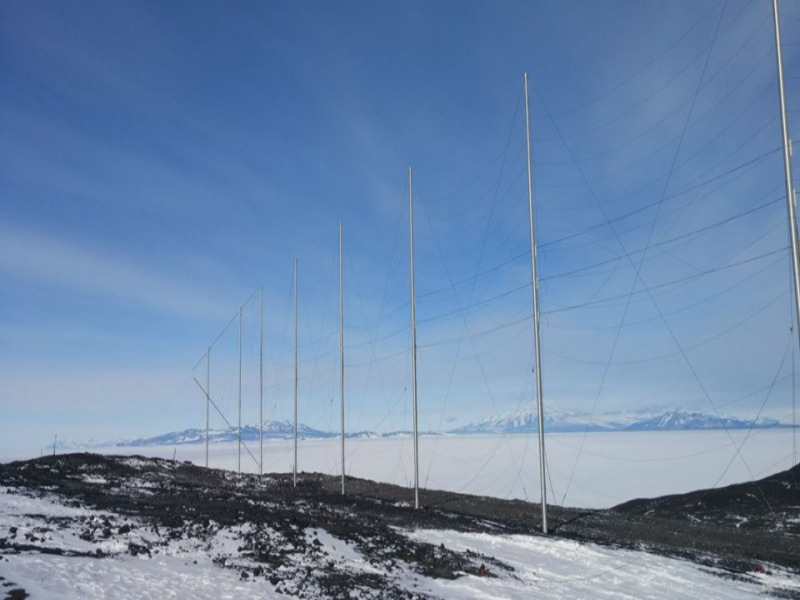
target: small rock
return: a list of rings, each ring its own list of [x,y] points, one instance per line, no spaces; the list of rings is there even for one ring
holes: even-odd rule
[[[146,554],[149,558],[151,555],[150,550],[145,546],[131,542],[128,545],[128,549],[129,553],[133,556],[143,555]]]

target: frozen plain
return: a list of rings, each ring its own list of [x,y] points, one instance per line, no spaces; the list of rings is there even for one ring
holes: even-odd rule
[[[588,433],[557,433],[547,434],[548,501],[567,506],[591,508],[607,508],[631,499],[680,493],[758,479],[791,467],[793,458],[793,436],[790,428],[728,431],[618,432]],[[504,498],[539,500],[538,446],[536,435],[449,435],[420,437],[420,487]],[[401,485],[413,486],[413,443],[409,435],[386,438],[347,439],[345,461],[347,475]],[[340,474],[340,439],[300,439],[298,446],[298,471]],[[98,448],[91,451],[109,454],[137,454],[205,464],[205,445],[194,445]],[[293,441],[264,439],[264,472],[292,472]],[[238,468],[237,443],[211,444],[208,466],[233,470]],[[247,442],[241,457],[242,472],[258,472],[259,443]]]

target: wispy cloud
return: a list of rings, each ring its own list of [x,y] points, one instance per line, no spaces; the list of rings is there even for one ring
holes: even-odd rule
[[[203,425],[204,407],[186,370],[167,367],[150,369],[136,368],[100,369],[95,367],[42,369],[33,367],[15,368],[1,367],[0,372],[0,405],[13,408],[0,425],[0,455],[5,459],[9,457],[24,457],[37,454],[39,449],[52,442],[55,432],[62,439],[82,440],[142,434],[157,430]]]
[[[210,286],[182,278],[174,272],[163,272],[156,267],[131,260],[102,248],[24,228],[5,225],[0,228],[0,268],[6,275],[34,285],[63,290],[76,294],[98,296],[112,300],[118,305],[129,307],[140,307],[182,318],[220,317],[230,312],[230,304],[218,297]]]

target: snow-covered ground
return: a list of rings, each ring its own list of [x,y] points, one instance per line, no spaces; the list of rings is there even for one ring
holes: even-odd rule
[[[75,506],[67,506],[54,497],[27,497],[9,488],[0,488],[0,539],[14,535],[17,540],[28,540],[32,546],[55,548],[75,554],[71,556],[25,551],[18,554],[0,553],[0,576],[29,592],[34,600],[57,598],[138,599],[161,598],[230,599],[247,597],[283,598],[264,577],[243,578],[239,569],[221,568],[220,563],[235,561],[243,567],[258,567],[240,554],[235,530],[248,526],[218,527],[209,539],[177,537],[162,529],[160,533],[131,518]],[[791,590],[800,594],[800,579],[778,568],[734,580],[720,571],[688,562],[635,551],[614,550],[589,544],[521,535],[495,535],[436,530],[402,532],[411,538],[460,551],[471,550],[506,564],[485,560],[488,574],[466,573],[454,580],[434,579],[402,567],[383,574],[404,589],[444,598],[652,598],[761,598],[765,591]],[[331,535],[323,529],[306,530],[306,535],[319,541],[319,559],[307,567],[360,572],[380,572],[380,567],[368,563],[352,545]],[[87,527],[99,523],[117,533],[107,540],[86,534]],[[127,545],[148,542],[156,549],[150,554],[131,555]],[[91,557],[99,551],[103,558]],[[369,597],[380,597],[379,591]]]
[[[421,531],[410,534],[416,539],[460,550],[469,550],[496,557],[515,569],[511,576],[495,579],[467,576],[453,581],[437,580],[427,582],[431,593],[444,598],[520,598],[541,597],[569,600],[580,598],[650,599],[747,598],[762,596],[765,590],[752,583],[720,579],[721,572],[702,568],[691,563],[636,551],[613,550],[590,544],[521,535],[496,535],[442,531]],[[782,589],[800,590],[800,580],[784,572],[772,572],[768,575],[760,575],[755,579],[769,590]]]
[[[684,492],[761,478],[792,466],[792,431],[788,429],[753,430],[737,457],[736,449],[748,435],[747,431],[614,432],[590,433],[584,437],[581,433],[552,433],[546,437],[551,500],[568,506],[605,508],[631,499]],[[537,439],[529,435],[479,435],[455,436],[424,436],[420,438],[420,480],[425,487],[503,498],[539,500],[538,459]],[[348,439],[346,443],[346,466],[349,475],[408,486],[413,482],[413,446],[410,437],[369,439]],[[340,473],[339,440],[300,440],[298,464],[301,471],[331,473]],[[205,445],[109,448],[91,450],[112,454],[136,454],[190,461],[199,465],[205,465]],[[293,457],[293,442],[281,440],[264,440],[264,472],[291,472]],[[238,465],[237,443],[218,443],[210,447],[210,466],[236,470]],[[241,462],[242,471],[257,472],[260,454],[257,441],[247,446],[255,459],[243,448]],[[582,442],[583,447],[565,500],[564,495]]]
[[[31,595],[32,600],[44,600],[70,598],[124,599],[200,598],[240,598],[251,594],[269,598],[286,597],[275,593],[266,582],[242,582],[237,571],[215,568],[211,559],[222,552],[233,552],[236,548],[227,542],[224,532],[218,535],[213,548],[206,548],[180,540],[172,542],[152,556],[130,556],[127,544],[114,537],[109,541],[89,541],[81,538],[81,525],[91,521],[109,521],[117,526],[121,520],[113,513],[77,507],[67,507],[54,498],[32,498],[14,493],[8,489],[0,488],[0,538],[8,538],[13,527],[17,538],[26,539],[32,544],[77,553],[91,554],[99,550],[108,556],[101,558],[44,554],[34,551],[17,554],[0,554],[0,575]],[[145,538],[152,542],[159,537],[138,527],[125,536],[125,542],[141,543]]]

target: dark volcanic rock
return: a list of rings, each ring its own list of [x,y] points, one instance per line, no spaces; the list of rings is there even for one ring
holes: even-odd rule
[[[751,572],[757,564],[769,562],[800,571],[800,465],[791,469],[757,481],[732,485],[721,488],[626,502],[607,511],[595,511],[560,526],[557,531],[564,536],[635,547],[644,543],[652,550],[676,556],[688,557],[708,565],[721,566],[743,572]]]
[[[615,507],[614,511],[632,515],[641,515],[697,522],[709,522],[738,529],[760,531],[779,530],[796,535],[800,533],[800,464],[788,470],[757,481],[675,495],[664,496],[653,499],[636,499]]]

